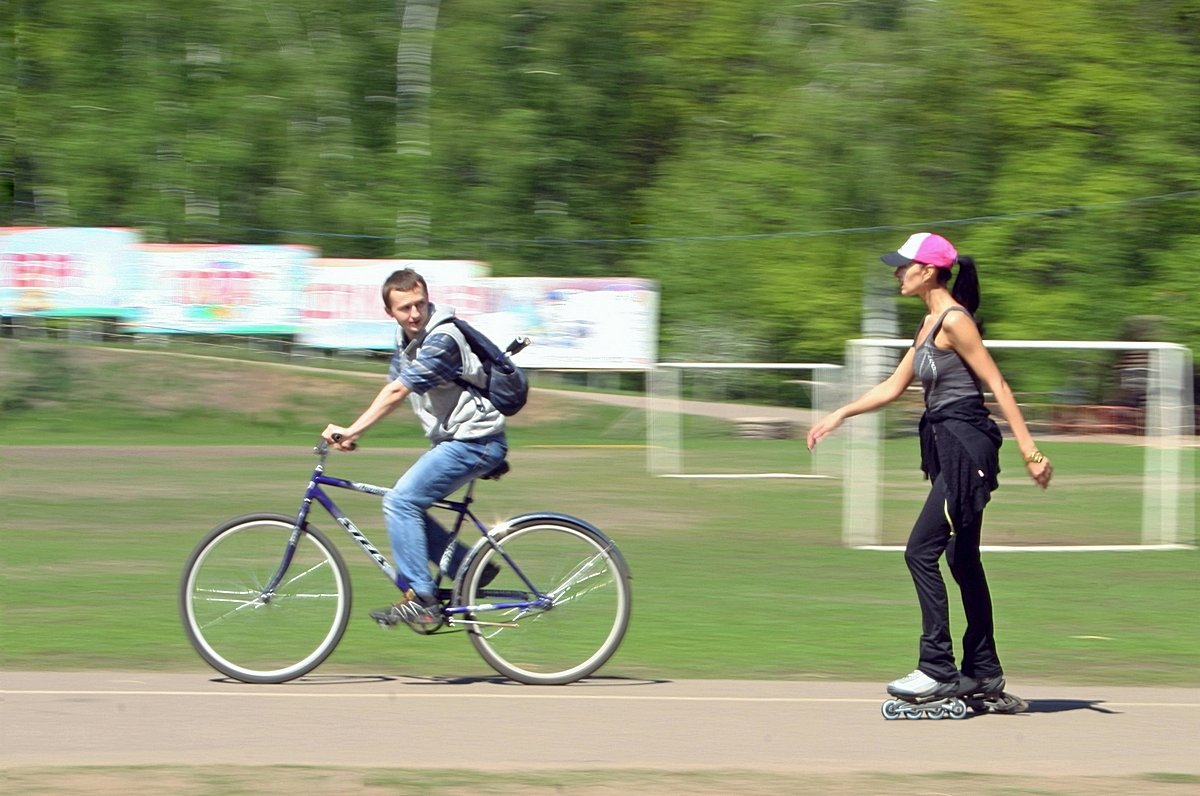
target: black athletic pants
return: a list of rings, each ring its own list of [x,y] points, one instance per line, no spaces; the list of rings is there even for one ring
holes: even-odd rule
[[[995,646],[992,608],[988,586],[979,551],[982,514],[968,528],[952,528],[947,515],[946,491],[943,479],[939,476],[934,482],[924,506],[912,530],[905,552],[905,560],[914,581],[922,615],[922,635],[920,641],[918,668],[937,681],[953,681],[957,676],[950,630],[947,592],[938,561],[944,551],[952,575],[960,589],[967,625],[963,639],[962,673],[970,677],[987,678],[1003,674]]]

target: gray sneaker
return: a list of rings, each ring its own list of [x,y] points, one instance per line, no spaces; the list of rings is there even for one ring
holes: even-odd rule
[[[410,590],[405,593],[405,599],[388,608],[371,612],[370,616],[382,626],[392,627],[402,623],[406,624],[419,632],[437,628],[443,621],[441,605],[435,598],[417,594]]]
[[[962,695],[968,706],[977,713],[1015,714],[1025,712],[1029,706],[1026,700],[1005,691],[1006,685],[1005,678],[1001,675],[985,678],[975,678],[962,675],[963,690]]]
[[[1006,685],[1006,681],[1003,675],[984,678],[977,678],[961,674],[961,681],[963,695],[982,696],[998,695],[1004,692]]]

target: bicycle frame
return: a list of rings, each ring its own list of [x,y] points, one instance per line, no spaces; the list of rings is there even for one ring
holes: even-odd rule
[[[339,524],[394,585],[406,592],[410,585],[369,539],[337,505],[322,487],[340,488],[381,497],[390,492],[389,488],[326,475],[324,471],[330,447],[322,440],[313,450],[319,458],[305,492],[279,569],[264,589],[264,595],[272,594],[290,567],[294,553],[315,501]],[[493,540],[489,530],[470,509],[475,483],[472,479],[462,500],[443,499],[435,502],[432,507],[454,513],[457,518],[449,532],[451,549],[466,520],[470,519],[485,541],[493,547],[525,584],[536,599],[464,606],[450,605],[444,612],[451,617],[475,611],[548,608],[553,601],[532,583],[508,553]],[[524,595],[511,592],[497,592],[495,596],[519,597]]]

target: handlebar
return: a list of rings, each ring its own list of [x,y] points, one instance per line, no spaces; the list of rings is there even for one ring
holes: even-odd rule
[[[344,436],[340,434],[333,434],[333,439],[335,443],[340,443]],[[357,442],[353,442],[348,445],[349,450],[353,450],[357,448]]]
[[[317,445],[313,448],[313,453],[322,457],[326,456],[330,450],[330,446],[323,437],[318,440]],[[339,442],[343,438],[341,434],[333,434],[334,442]],[[354,451],[357,447],[357,443],[351,443],[349,449]]]

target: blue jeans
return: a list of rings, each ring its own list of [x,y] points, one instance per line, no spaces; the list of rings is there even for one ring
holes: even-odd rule
[[[401,577],[419,595],[432,596],[436,589],[427,562],[440,562],[450,542],[450,535],[427,512],[434,502],[446,497],[462,487],[471,480],[492,470],[504,460],[507,450],[506,436],[502,433],[477,440],[449,440],[437,444],[421,456],[399,480],[383,499],[384,516],[398,575],[397,583],[402,587]],[[466,551],[463,545],[457,543],[452,555],[453,563],[444,574],[452,576]]]

